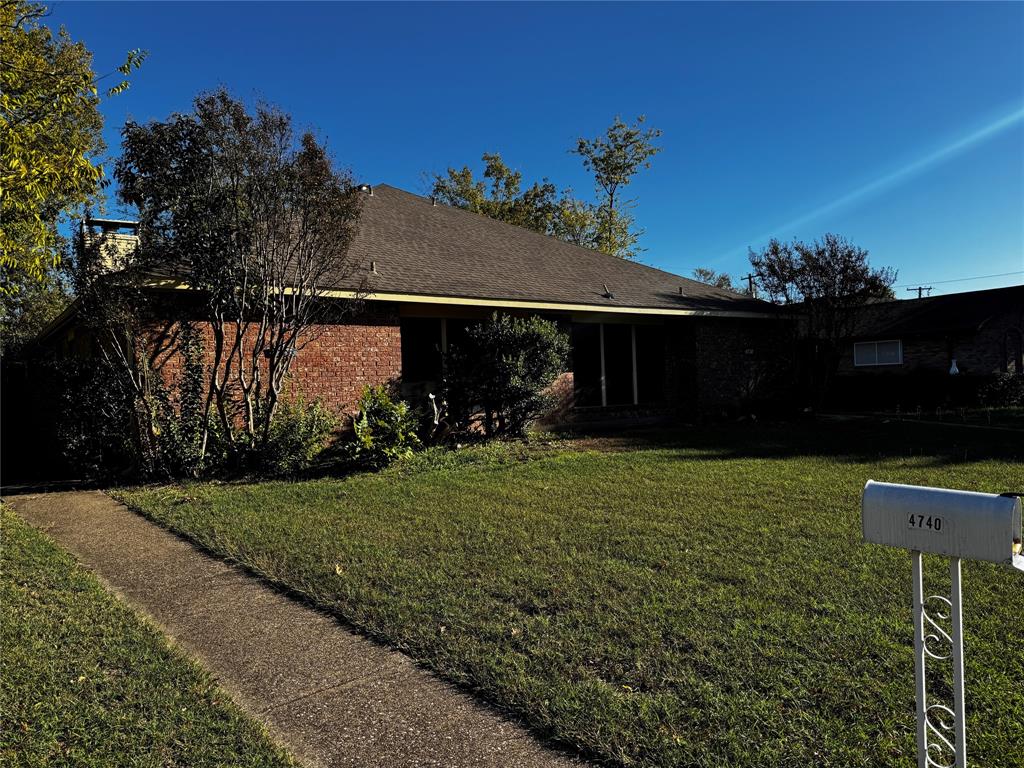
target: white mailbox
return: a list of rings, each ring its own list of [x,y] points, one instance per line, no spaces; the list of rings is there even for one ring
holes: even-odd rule
[[[1024,558],[1020,557],[1022,524],[1021,499],[1015,496],[877,482],[869,480],[865,486],[862,497],[862,530],[864,540],[868,542],[953,557],[1013,565],[1024,570]]]
[[[956,490],[868,481],[864,488],[861,505],[863,538],[866,542],[907,549],[911,554],[915,661],[915,696],[917,723],[918,768],[967,768],[966,705],[964,673],[961,568],[961,559],[979,560],[1010,565],[1024,572],[1024,556],[1021,551],[1022,520],[1021,497],[1017,494],[999,495]],[[924,587],[923,552],[949,557],[950,595],[928,595]],[[926,668],[928,663],[948,661],[952,666],[952,708],[928,695]]]

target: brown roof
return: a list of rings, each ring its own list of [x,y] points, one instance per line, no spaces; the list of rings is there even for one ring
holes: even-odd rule
[[[954,331],[979,331],[988,320],[995,316],[1010,313],[1024,317],[1024,285],[1008,287],[912,299],[888,301],[870,305],[863,309],[855,336],[862,338],[875,338],[898,335],[906,336],[942,334]]]
[[[371,292],[474,299],[539,302],[597,306],[607,308],[766,313],[774,311],[773,305],[641,264],[577,246],[538,233],[457,208],[432,203],[430,199],[381,184],[366,195],[358,233],[349,252],[361,267],[355,279],[368,278]],[[605,298],[605,285],[614,298]],[[369,273],[371,260],[377,273]]]

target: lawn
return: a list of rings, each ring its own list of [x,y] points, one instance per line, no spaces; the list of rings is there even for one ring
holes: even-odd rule
[[[538,733],[612,763],[657,766],[907,766],[914,761],[913,669],[909,555],[860,542],[859,493],[867,478],[991,491],[1024,488],[1018,436],[924,425],[855,423],[828,426],[741,427],[680,433],[671,439],[625,451],[473,449],[421,458],[380,474],[290,483],[235,485],[200,484],[127,490],[118,494],[146,515],[308,598],[519,717]],[[1024,731],[1024,646],[1017,638],[1024,609],[1024,575],[990,564],[965,564],[969,755],[976,766],[1019,768]],[[948,571],[938,559],[927,562],[932,590],[948,590]]]
[[[50,540],[10,512],[0,509],[2,548],[0,580],[0,764],[7,766],[250,766],[285,767],[294,763],[270,741],[262,727],[242,713],[205,672],[174,648],[144,620],[102,588],[96,580]]]

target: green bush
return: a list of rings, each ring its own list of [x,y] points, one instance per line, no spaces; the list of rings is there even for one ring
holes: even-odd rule
[[[70,468],[84,479],[97,480],[120,476],[133,476],[144,474],[144,462],[137,436],[135,401],[133,394],[124,384],[124,379],[103,362],[70,358],[51,363],[48,368],[53,380],[60,387],[57,420],[57,435]]]
[[[553,322],[534,316],[522,318],[496,313],[489,320],[469,328],[465,341],[453,349],[446,358],[446,399],[455,425],[466,432],[481,426],[486,436],[523,436],[531,423],[544,414],[551,405],[550,387],[567,366],[569,347],[568,336]]]
[[[994,407],[1007,407],[1024,405],[1024,376],[1008,372],[998,374],[988,383],[979,389],[979,399],[982,405]]]
[[[205,414],[205,398],[207,379],[202,338],[194,325],[186,323],[181,328],[178,347],[183,359],[180,380],[168,388],[156,377],[161,426],[160,449],[167,472],[171,477],[197,477],[205,471],[219,468],[220,461],[213,459],[214,453],[208,450],[204,456],[203,445],[204,425],[207,421]],[[207,450],[216,438],[207,433]],[[216,426],[216,420],[210,419],[211,426]]]
[[[258,467],[263,473],[284,476],[294,476],[308,470],[327,446],[339,427],[339,420],[318,399],[308,404],[300,397],[281,403],[274,415],[267,438],[260,447],[257,458]]]
[[[368,386],[364,390],[359,402],[359,409],[353,420],[354,441],[353,446],[353,456],[359,462],[374,468],[381,468],[396,460],[410,456],[421,445],[416,433],[419,420],[404,401],[394,399],[386,386]]]

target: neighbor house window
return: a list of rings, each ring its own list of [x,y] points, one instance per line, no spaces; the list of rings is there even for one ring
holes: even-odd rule
[[[885,341],[855,343],[854,348],[854,365],[858,367],[871,366],[901,365],[903,361],[902,354],[902,345],[900,340],[889,340]]]

